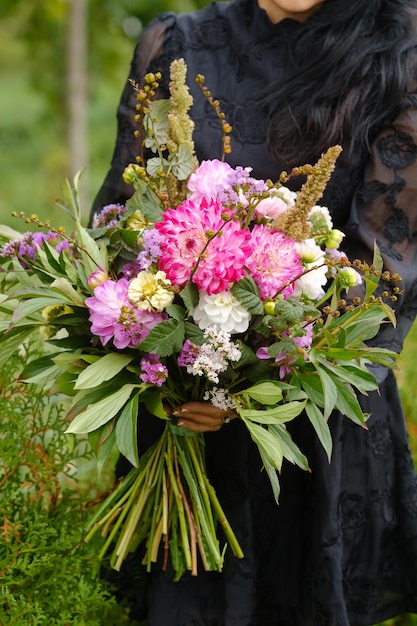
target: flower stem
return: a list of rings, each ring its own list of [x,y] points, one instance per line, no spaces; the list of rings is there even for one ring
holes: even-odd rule
[[[180,525],[180,530],[185,561],[187,569],[191,569],[191,555],[186,520],[184,513],[184,508],[181,495],[179,490],[174,471],[174,453],[173,438],[170,432],[168,435],[168,449],[165,453],[165,456],[170,483],[173,490],[178,512],[178,516]]]

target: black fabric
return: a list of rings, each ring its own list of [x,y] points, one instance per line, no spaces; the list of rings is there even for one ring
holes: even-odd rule
[[[228,551],[223,574],[204,573],[173,583],[171,574],[157,570],[148,576],[140,569],[140,554],[131,558],[120,578],[121,592],[131,596],[136,617],[147,616],[149,626],[366,626],[405,612],[417,612],[417,483],[394,376],[379,366],[375,371],[382,388],[360,400],[364,410],[371,413],[367,431],[335,413],[330,420],[335,445],[330,465],[306,420],[295,423],[293,435],[311,461],[312,473],[305,473],[286,463],[281,477],[282,491],[279,506],[275,503],[258,454],[242,424],[235,421],[218,433],[205,435],[208,472],[244,550],[246,558],[237,561]],[[254,176],[275,179],[288,164],[273,164],[265,146],[265,114],[257,104],[257,95],[274,79],[284,80],[292,38],[297,36],[298,23],[289,19],[273,25],[254,0],[236,0],[232,3],[216,3],[194,14],[160,16],[144,32],[135,51],[130,77],[139,82],[147,71],[161,70],[167,80],[171,59],[181,57],[187,62],[189,83],[194,99],[195,140],[198,159],[221,157],[221,134],[218,122],[193,79],[200,72],[233,127],[231,165],[252,166]],[[368,159],[349,160],[342,154],[325,196],[336,226],[347,232],[345,247],[351,258],[371,258],[374,241],[379,243],[387,269],[402,275],[404,292],[396,304],[398,323],[396,331],[388,325],[378,336],[376,343],[399,351],[416,314],[417,148],[417,114],[416,97],[412,87],[396,120],[389,120],[376,137]],[[119,131],[111,168],[94,204],[96,210],[111,202],[124,202],[132,191],[120,178],[124,168],[141,150],[134,136],[135,94],[127,82],[118,111]],[[155,438],[160,423],[144,413],[139,417],[142,446]]]

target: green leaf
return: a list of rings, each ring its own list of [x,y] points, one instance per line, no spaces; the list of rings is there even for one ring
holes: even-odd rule
[[[320,367],[317,363],[314,363],[317,372],[320,378],[324,394],[324,416],[327,420],[335,406],[337,399],[337,392],[335,384],[332,379],[329,375],[324,368]]]
[[[49,360],[49,367],[38,368],[38,371],[33,371],[32,375],[28,375],[27,368],[25,370],[22,375],[22,379],[25,383],[42,385],[47,385],[54,381],[61,373],[61,369],[55,365],[51,365]]]
[[[360,309],[360,312],[356,309],[345,314],[337,320],[334,320],[331,327],[342,324],[345,330],[346,336],[346,347],[348,348],[359,341],[365,341],[375,336],[379,330],[382,322],[386,319],[387,315],[386,311],[379,305],[375,304],[366,309]]]
[[[378,247],[376,243],[374,245],[374,251],[372,264],[376,267],[376,273],[368,275],[364,277],[364,282],[366,286],[364,298],[365,302],[369,301],[370,296],[374,293],[379,283],[380,279],[380,275],[383,270],[383,260]]]
[[[93,388],[99,385],[103,382],[109,380],[114,377],[130,363],[133,359],[133,357],[129,355],[121,353],[112,352],[107,354],[84,369],[78,377],[75,387],[77,389],[82,389]]]
[[[307,401],[305,409],[308,417],[325,451],[330,462],[332,451],[332,439],[329,427],[322,413],[316,405],[312,401]]]
[[[235,367],[240,369],[245,368],[249,365],[253,365],[259,363],[259,360],[254,351],[247,345],[241,341],[238,341],[238,346],[241,353],[241,356]]]
[[[163,214],[163,208],[161,202],[157,196],[150,190],[145,182],[143,182],[143,186],[140,186],[133,195],[126,203],[126,207],[129,208],[140,211],[146,219],[153,223],[161,221]]]
[[[321,381],[319,377],[316,373],[300,373],[294,370],[294,378],[299,381],[299,385],[306,393],[309,399],[315,404],[319,406],[324,407],[324,395]]]
[[[21,299],[19,303],[16,307],[12,317],[12,324],[15,325],[22,319],[30,318],[33,314],[47,307],[61,305],[65,304],[71,306],[71,302],[66,295],[49,288],[45,289],[40,288],[33,292],[26,290],[12,294],[15,297],[20,297]],[[37,295],[45,293],[48,295]]]
[[[37,331],[37,327],[33,325],[22,326],[16,327],[7,332],[3,332],[0,337],[0,366],[4,366],[8,362],[10,358],[35,331]]]
[[[266,458],[273,467],[279,471],[281,470],[283,459],[283,452],[280,438],[270,432],[261,426],[242,417],[246,425],[253,440],[256,444],[263,459]]]
[[[159,177],[159,171],[168,172],[169,164],[166,158],[154,157],[148,159],[146,163],[146,171],[149,176],[153,178]]]
[[[307,315],[311,315],[314,317],[317,315],[318,311],[310,306],[304,304],[298,300],[289,298],[285,300],[278,301],[275,305],[276,315],[284,319],[287,323],[292,324],[304,322]]]
[[[362,393],[369,391],[378,389],[378,384],[375,378],[365,367],[362,370],[359,366],[349,365],[345,364],[342,366],[328,362],[327,360],[319,356],[319,360],[325,368],[331,372],[334,376],[340,380],[352,385]]]
[[[85,307],[84,300],[78,291],[72,285],[67,278],[61,277],[56,279],[51,283],[50,288],[55,290],[57,293],[65,295],[70,303],[80,307]]]
[[[146,135],[145,146],[155,152],[157,152],[159,147],[166,144],[169,138],[169,126],[168,115],[171,109],[171,103],[169,99],[159,99],[152,102],[149,107],[149,112],[144,116],[143,125],[146,131]]]
[[[135,467],[139,467],[139,461],[137,441],[138,419],[139,393],[136,393],[125,406],[116,422],[115,431],[116,439],[116,443],[119,450],[128,461]]]
[[[195,159],[192,152],[184,145],[180,145],[178,151],[169,159],[171,172],[178,180],[183,181],[188,179],[193,170],[195,163]]]
[[[185,314],[186,313],[182,307],[178,305],[174,304],[173,304],[166,309],[166,311],[171,318],[176,319],[176,320],[181,322],[184,320]]]
[[[74,396],[74,386],[75,378],[73,373],[67,372],[62,372],[59,376],[54,376],[52,384],[48,391],[49,395],[59,394],[63,394],[69,397]]]
[[[77,232],[77,242],[84,248],[81,252],[83,263],[87,277],[96,271],[101,267],[106,271],[108,270],[108,262],[107,251],[103,243],[99,240],[96,242],[78,222],[76,226]]]
[[[351,387],[341,384],[337,384],[338,395],[336,407],[340,412],[357,424],[364,427],[368,415],[364,414],[355,393]]]
[[[90,405],[81,413],[77,415],[66,431],[68,433],[88,433],[100,427],[110,421],[124,406],[129,399],[133,390],[138,387],[137,385],[127,384],[117,391]]]
[[[253,278],[248,276],[243,278],[232,286],[231,292],[247,311],[255,315],[264,313],[264,307],[259,295],[259,290]]]
[[[307,457],[300,450],[283,424],[269,425],[269,430],[280,437],[284,455],[285,458],[292,463],[295,464],[305,471],[309,471],[309,465]]]
[[[140,236],[140,232],[136,230],[117,228],[116,232],[121,241],[131,250],[136,250],[138,246],[138,241]]]
[[[60,262],[60,256],[45,240],[38,252],[37,256],[41,262],[43,267],[48,270],[52,276],[65,275],[64,266]]]
[[[269,407],[261,410],[246,409],[241,411],[241,415],[247,420],[254,421],[263,424],[272,424],[285,423],[292,420],[302,412],[307,401],[292,401],[273,408]]]
[[[148,412],[157,417],[164,420],[169,420],[169,418],[165,412],[164,409],[160,393],[151,389],[146,391],[143,395],[143,402]]]
[[[197,345],[202,345],[205,341],[204,335],[204,331],[199,328],[196,324],[189,322],[185,322],[185,337],[193,343]]]
[[[279,403],[283,398],[282,385],[277,381],[265,381],[254,385],[246,389],[241,392],[258,402],[265,405],[274,405]]]
[[[275,500],[278,504],[280,492],[280,488],[279,477],[276,469],[272,463],[270,462],[268,457],[263,453],[261,449],[259,451],[263,464],[264,469],[267,473],[272,489]]]
[[[268,353],[271,358],[276,358],[283,353],[287,355],[291,354],[297,347],[292,338],[282,338],[281,340],[275,343],[271,344],[268,348]]]
[[[187,310],[191,311],[197,306],[199,299],[199,295],[197,286],[193,283],[189,282],[184,289],[180,292],[180,296],[182,299]]]
[[[100,473],[111,456],[112,451],[115,445],[116,440],[113,423],[102,426],[102,427],[88,435],[88,440],[98,459],[98,470]]]
[[[21,239],[23,234],[19,232],[6,225],[2,224],[0,224],[0,237],[3,239],[8,240]]]
[[[160,323],[152,329],[144,340],[138,346],[140,350],[162,356],[168,356],[176,352],[180,352],[184,341],[184,334],[185,332],[184,323],[176,321],[174,318]]]

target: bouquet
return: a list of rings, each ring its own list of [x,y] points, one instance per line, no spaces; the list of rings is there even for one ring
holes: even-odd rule
[[[377,248],[372,266],[360,261],[351,263],[339,248],[344,233],[334,229],[328,209],[318,204],[341,148],[334,146],[313,166],[303,166],[273,182],[252,178],[250,168],[229,166],[223,159],[197,163],[192,139],[193,125],[188,113],[192,101],[185,83],[186,65],[181,59],[171,65],[170,99],[154,99],[160,76],[147,74],[143,87],[136,85],[138,130],[147,154],[126,169],[123,178],[136,190],[125,206],[108,205],[96,216],[92,230],[82,226],[77,197],[78,176],[72,186],[67,182],[61,207],[75,219],[71,236],[34,216],[25,219],[36,226],[34,232],[16,233],[3,226],[2,271],[0,358],[4,361],[35,332],[44,338],[44,354],[26,365],[25,380],[46,385],[49,394],[60,394],[70,399],[67,433],[87,434],[102,467],[116,447],[134,467],[101,504],[86,531],[87,541],[99,530],[103,536],[100,558],[110,549],[112,566],[118,570],[129,552],[142,545],[147,569],[160,557],[165,568],[171,562],[177,580],[186,570],[196,576],[199,567],[221,571],[227,544],[238,559],[244,555],[205,471],[203,436],[175,425],[174,408],[191,400],[206,401],[241,418],[257,446],[276,501],[279,496],[279,472],[285,459],[308,471],[308,460],[292,439],[286,425],[305,411],[330,459],[332,441],[327,421],[334,408],[365,428],[366,418],[355,395],[377,389],[377,382],[367,368],[371,362],[393,367],[395,354],[366,344],[384,322],[395,323],[389,301],[399,289],[391,285],[396,278],[384,273]],[[162,436],[138,458],[138,416],[142,405],[165,424]],[[202,92],[216,112],[223,130],[223,157],[230,149],[230,127],[199,76]],[[291,192],[285,184],[293,173],[305,174],[306,182],[298,193]],[[384,290],[384,280],[392,286]]]

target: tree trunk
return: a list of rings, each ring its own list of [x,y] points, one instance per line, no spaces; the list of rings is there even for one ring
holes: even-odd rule
[[[87,57],[87,8],[88,0],[70,0],[70,9],[68,43],[68,135],[70,155],[70,181],[78,171],[87,169],[88,163],[88,80]],[[84,171],[79,199],[82,210],[85,215],[90,211],[87,205],[87,179]]]

